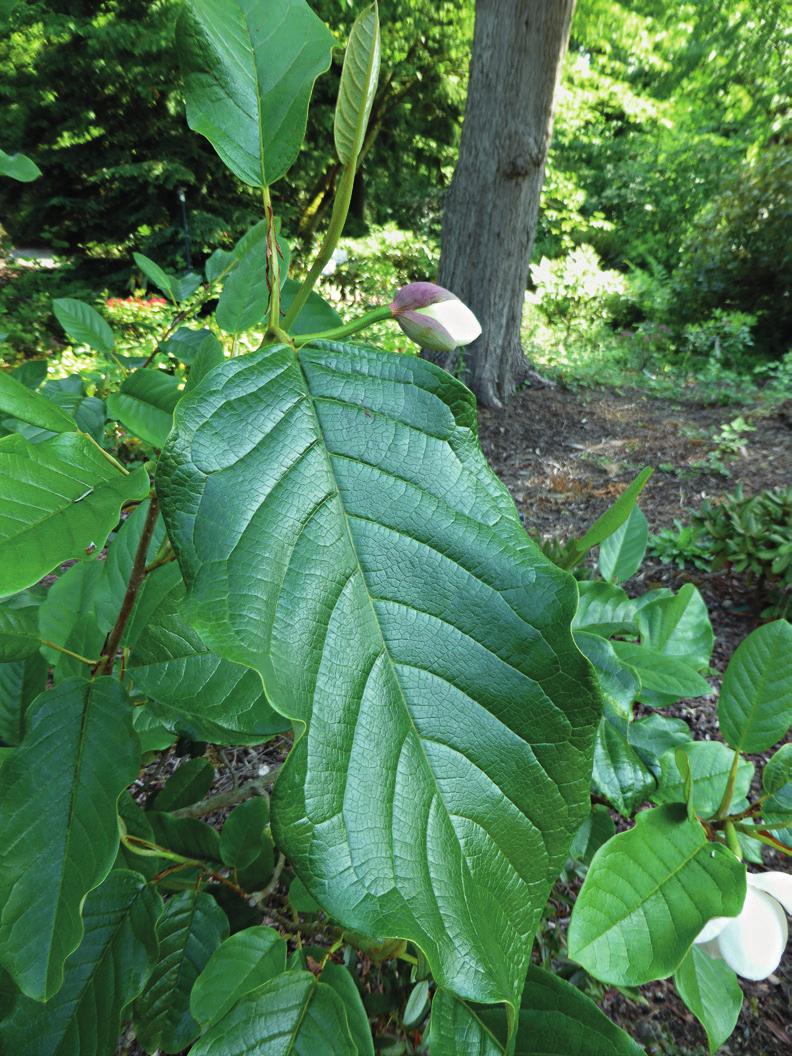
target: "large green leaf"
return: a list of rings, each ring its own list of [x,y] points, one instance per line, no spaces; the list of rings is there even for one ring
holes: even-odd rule
[[[693,785],[693,807],[700,816],[707,818],[715,814],[724,796],[735,753],[720,741],[692,741],[681,745],[679,749],[685,753]],[[651,797],[655,803],[685,802],[684,779],[679,770],[675,748],[667,751],[660,759],[660,775],[657,789]],[[749,793],[754,772],[754,764],[742,757],[738,763],[732,801],[739,801]]]
[[[262,851],[269,821],[269,801],[263,797],[256,797],[237,806],[224,823],[221,835],[220,850],[221,856],[226,866],[243,869],[251,865]]]
[[[180,605],[184,595],[184,585],[180,582],[162,600],[133,646],[127,667],[128,679],[135,690],[151,698],[155,705],[152,709],[165,725],[195,740],[208,740],[214,743],[261,743],[287,728],[289,724],[269,706],[259,676],[248,668],[212,652],[180,614]]]
[[[85,557],[86,549],[101,548],[118,520],[121,505],[127,501],[145,499],[150,484],[145,468],[141,467],[126,475],[107,461],[91,442],[79,435],[65,433],[39,444],[32,444],[16,434],[0,439],[0,545],[3,557],[0,567],[0,596],[15,593],[35,583],[59,564],[69,559]]]
[[[228,934],[228,921],[215,900],[208,893],[191,890],[176,894],[168,902],[158,924],[159,958],[147,987],[134,1005],[133,1020],[138,1041],[146,1052],[152,1053],[158,1048],[167,1053],[177,1053],[188,1046],[199,1034],[200,1028],[190,1012],[190,991],[215,950]]]
[[[692,737],[690,729],[685,721],[654,713],[630,724],[628,728],[628,741],[657,778],[660,773],[660,759],[668,750],[690,741]]]
[[[514,1056],[641,1056],[644,1050],[610,1020],[589,998],[573,985],[538,967],[530,966],[520,1008]],[[491,1009],[474,1007],[440,988],[433,999],[430,1041],[431,1056],[502,1056],[506,1051],[504,1013]]]
[[[22,740],[25,714],[28,706],[44,689],[46,685],[48,670],[47,662],[41,654],[36,651],[29,659],[0,664],[0,740],[8,745],[16,745]]]
[[[210,761],[204,757],[185,760],[170,776],[163,787],[155,796],[151,805],[155,811],[174,811],[198,802],[207,794],[214,780],[215,771]]]
[[[640,508],[636,505],[618,529],[601,543],[598,559],[598,567],[604,579],[614,582],[621,582],[630,578],[639,568],[644,556],[648,540],[648,523]]]
[[[31,182],[41,176],[41,171],[33,160],[21,153],[9,154],[0,149],[0,176],[5,176],[20,182]]]
[[[742,1006],[743,994],[735,973],[725,962],[709,957],[702,949],[693,945],[674,975],[674,982],[682,1000],[705,1029],[709,1044],[709,1051],[714,1054],[733,1032]]]
[[[101,883],[112,866],[118,844],[116,802],[123,789],[137,776],[139,753],[126,694],[119,683],[106,677],[90,682],[74,678],[39,696],[27,710],[25,738],[0,771],[0,846],[4,848],[0,866],[0,960],[22,991],[36,1000],[48,1000],[62,985],[64,960],[77,947],[82,936],[81,907],[86,894]]]
[[[145,441],[156,447],[163,446],[171,427],[173,410],[181,395],[179,378],[154,368],[147,368],[136,371],[125,378],[119,390],[111,394],[107,401],[107,411],[110,416],[119,420],[125,427]]]
[[[285,971],[287,950],[285,941],[272,927],[256,926],[237,932],[218,946],[193,986],[190,999],[190,1010],[194,1019],[204,1027],[219,1020],[246,994]]]
[[[746,891],[745,868],[722,844],[708,843],[703,825],[688,818],[685,806],[668,805],[638,813],[635,827],[613,838],[596,853],[575,905],[569,931],[569,955],[598,979],[616,985],[639,985],[675,972],[699,931],[714,916],[735,916],[741,909]]]
[[[313,896],[344,925],[376,937],[399,935],[424,947],[438,978],[479,999],[515,1001],[544,899],[586,810],[592,741],[600,706],[589,668],[570,638],[574,585],[527,538],[506,489],[494,478],[477,446],[474,399],[464,386],[426,361],[353,346],[327,344],[295,353],[280,345],[220,365],[176,411],[176,427],[159,463],[158,484],[166,522],[190,590],[185,613],[214,652],[258,669],[276,710],[307,725],[275,786],[274,819],[278,840]]]
[[[16,419],[55,433],[77,431],[77,424],[71,416],[44,396],[34,392],[9,374],[0,372],[0,412]]]
[[[63,985],[56,995],[44,1004],[23,996],[18,999],[9,1017],[0,1026],[0,1047],[4,1051],[34,1056],[109,1056],[116,1051],[120,1031],[122,1011],[142,990],[157,958],[156,922],[162,910],[162,902],[156,891],[138,873],[114,869],[100,886],[88,895],[83,911],[84,935],[80,945],[66,962]]]
[[[110,541],[105,558],[100,564],[101,574],[95,586],[92,607],[97,623],[107,633],[115,622],[129,582],[135,557],[149,509],[149,500],[138,505],[125,519]],[[153,559],[164,538],[164,529],[161,518],[157,518],[147,554],[147,562]],[[150,573],[145,582],[147,586],[150,582]]]
[[[337,100],[334,122],[334,137],[337,155],[344,166],[355,165],[361,149],[376,91],[380,65],[380,31],[377,4],[375,3],[360,13],[352,27],[346,51]]]
[[[659,598],[641,608],[638,614],[638,623],[641,640],[643,644],[667,656],[673,656],[684,660],[699,670],[705,670],[708,666],[714,642],[714,637],[706,605],[698,589],[691,584],[686,584],[674,595]]]
[[[109,325],[99,313],[89,304],[72,298],[61,298],[53,301],[53,311],[59,323],[70,338],[77,344],[85,344],[102,354],[111,354],[115,345],[115,337]]]
[[[737,750],[753,753],[765,751],[783,738],[792,724],[792,624],[785,620],[779,620],[756,629],[739,645],[730,660],[724,676],[718,704],[718,718],[725,739]]]
[[[358,1050],[351,1036],[342,1000],[334,990],[305,971],[288,971],[276,977],[244,996],[226,1016],[207,1031],[191,1050],[191,1056],[226,1056],[246,1054],[258,1056],[318,1056],[358,1056]]]
[[[792,824],[792,743],[786,743],[768,761],[762,773],[762,785],[764,792],[768,794],[763,804],[762,813],[764,818],[786,824]]]
[[[517,1002],[541,908],[587,808],[592,745],[600,705],[591,671],[568,631],[575,603],[574,585],[526,536],[509,495],[490,471],[477,444],[474,397],[458,381],[422,359],[329,343],[299,352],[275,345],[219,366],[177,409],[175,429],[159,463],[158,484],[164,516],[190,591],[184,611],[212,650],[260,671],[275,709],[305,726],[274,788],[273,821],[277,840],[313,896],[341,923],[378,939],[398,935],[422,946],[439,981],[479,1000]]]
[[[188,0],[177,26],[177,44],[184,77],[188,123],[193,130],[205,136],[231,171],[248,185],[258,187],[274,183],[287,172],[299,152],[306,126],[308,105],[315,79],[329,67],[335,39],[304,0],[270,0],[264,8],[258,0]]]
[[[232,257],[235,262],[224,283],[215,314],[216,321],[221,328],[230,333],[237,333],[251,328],[265,321],[270,305],[270,290],[268,284],[267,239],[267,220],[262,220],[243,235],[232,251]],[[279,271],[281,284],[286,283],[290,254],[288,243],[278,236],[277,242],[282,258]]]
[[[292,335],[315,334],[329,330],[341,325],[343,321],[341,317],[330,304],[312,290],[289,330]],[[294,279],[287,278],[283,285],[281,293],[281,311],[286,314],[301,286],[300,282]]]

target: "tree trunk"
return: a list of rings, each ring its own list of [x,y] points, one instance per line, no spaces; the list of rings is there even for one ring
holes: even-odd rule
[[[528,367],[520,342],[520,327],[552,124],[553,102],[570,28],[575,0],[477,0],[469,87],[459,158],[444,210],[440,282],[467,303],[481,322],[483,335],[466,349],[463,377],[483,406],[498,407],[512,394]]]

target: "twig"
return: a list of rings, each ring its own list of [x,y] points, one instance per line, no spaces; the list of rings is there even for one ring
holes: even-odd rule
[[[258,892],[254,893],[251,897],[258,908],[262,908],[263,905],[278,885],[286,862],[284,854],[280,851],[272,875],[266,886]]]
[[[173,816],[184,818],[196,818],[211,814],[255,797],[266,795],[268,788],[274,784],[280,770],[280,765],[271,769],[269,773],[262,777],[235,788],[209,796],[193,804],[172,811]]]
[[[108,636],[102,656],[94,671],[94,676],[111,674],[124,630],[132,610],[136,596],[145,576],[146,568],[146,560],[158,513],[157,497],[152,495],[138,546],[135,555],[131,574],[116,622]]]

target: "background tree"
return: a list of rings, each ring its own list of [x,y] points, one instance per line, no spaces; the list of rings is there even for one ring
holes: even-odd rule
[[[528,4],[518,0],[478,0],[468,97],[458,163],[444,212],[440,281],[471,306],[483,325],[483,336],[469,348],[463,375],[483,405],[497,406],[514,391],[525,363],[520,340],[521,320],[552,123],[553,101],[570,29],[574,0],[549,0]]]

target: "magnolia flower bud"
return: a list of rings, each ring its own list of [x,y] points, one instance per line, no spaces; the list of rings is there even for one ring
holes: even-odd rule
[[[400,288],[390,306],[394,317],[405,334],[421,347],[440,352],[450,352],[459,347],[471,344],[481,333],[481,326],[471,310],[449,291],[435,284],[426,282],[416,282]]]
[[[747,875],[747,894],[740,914],[733,918],[718,917],[707,923],[694,941],[713,958],[724,960],[738,975],[751,980],[762,980],[772,974],[778,966],[785,950],[788,934],[786,913],[792,913],[792,875],[774,871]]]

